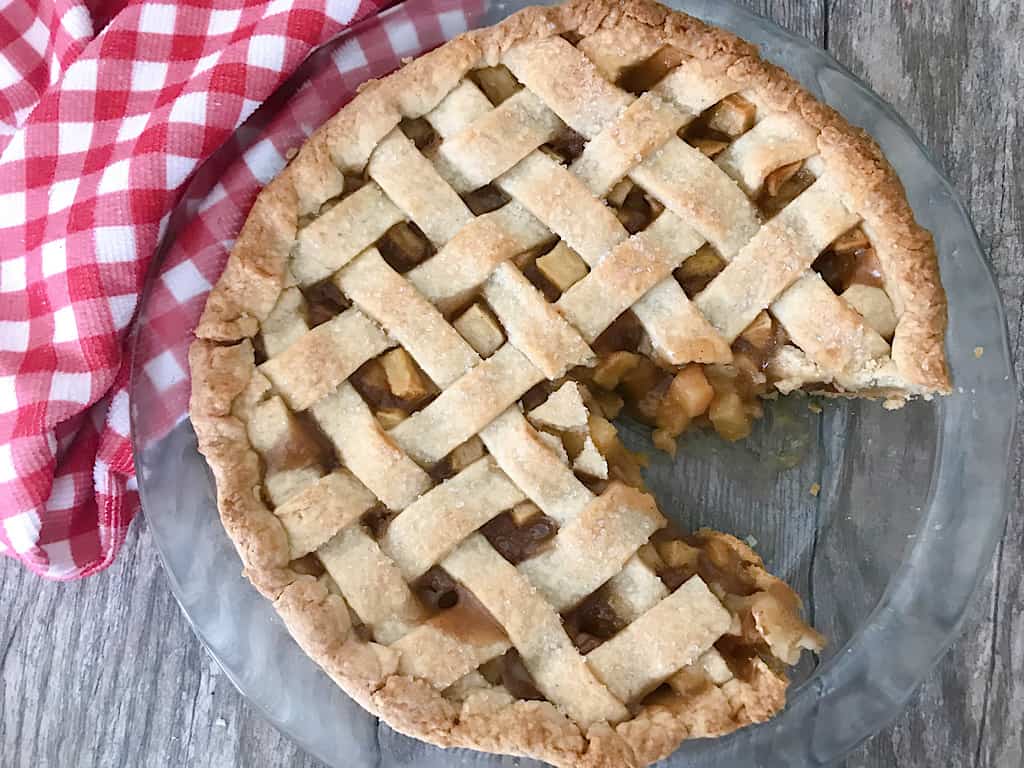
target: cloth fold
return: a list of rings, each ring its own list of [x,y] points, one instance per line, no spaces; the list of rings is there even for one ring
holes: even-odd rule
[[[94,573],[112,563],[139,503],[129,433],[129,359],[126,342],[149,265],[172,210],[196,170],[313,50],[352,23],[379,10],[388,0],[274,0],[270,2],[73,2],[69,0],[0,0],[0,551],[49,579],[73,579]]]

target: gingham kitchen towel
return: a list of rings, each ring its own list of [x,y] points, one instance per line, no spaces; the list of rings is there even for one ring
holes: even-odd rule
[[[186,356],[188,336],[256,191],[284,164],[286,153],[351,96],[357,83],[395,68],[400,57],[419,53],[467,26],[462,4],[450,0],[428,0],[430,14],[399,7],[332,52],[330,65],[317,73],[257,136],[233,132],[315,48],[353,22],[377,12],[388,0],[208,2],[83,4],[59,0],[0,0],[0,541],[0,552],[21,559],[32,571],[57,580],[92,574],[112,563],[139,503],[129,436],[128,359],[125,343],[153,253],[193,171],[220,146],[221,166],[203,168],[209,182],[185,229],[176,237],[150,298],[152,329],[139,383],[164,410],[159,415],[168,429],[185,418],[188,393]]]

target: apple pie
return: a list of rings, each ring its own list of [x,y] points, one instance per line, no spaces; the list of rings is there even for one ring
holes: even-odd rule
[[[314,134],[258,196],[202,316],[191,351],[192,421],[216,481],[220,515],[251,583],[272,602],[299,644],[354,699],[398,730],[435,744],[535,757],[560,766],[644,766],[671,753],[686,738],[717,736],[773,716],[785,705],[786,668],[825,640],[802,621],[800,600],[745,543],[723,532],[676,530],[644,488],[643,459],[621,443],[614,420],[627,416],[650,425],[653,445],[671,453],[687,429],[712,429],[728,441],[746,437],[765,397],[801,392],[882,400],[890,407],[950,390],[943,348],[946,310],[931,238],[915,221],[901,185],[876,145],[737,37],[646,0],[574,0],[562,6],[525,9],[493,27],[469,32],[372,83]]]

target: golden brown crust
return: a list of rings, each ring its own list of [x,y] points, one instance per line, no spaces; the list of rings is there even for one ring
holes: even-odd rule
[[[287,267],[300,217],[312,214],[344,188],[343,173],[362,171],[372,149],[402,118],[423,116],[474,67],[498,62],[501,54],[516,43],[576,30],[583,34],[619,29],[651,44],[669,44],[717,66],[776,110],[795,111],[820,131],[819,148],[824,162],[843,182],[847,202],[879,239],[890,244],[880,256],[903,312],[891,351],[900,373],[926,393],[950,391],[943,348],[945,301],[931,238],[915,221],[899,181],[873,141],[803,89],[786,72],[761,60],[752,44],[648,0],[572,0],[555,8],[528,8],[492,28],[470,32],[410,63],[386,79],[367,83],[356,98],[313,134],[287,168],[260,193],[232,251],[223,276],[210,294],[190,353],[193,387],[191,414],[201,448],[216,476],[221,519],[240,555],[246,576],[275,606],[298,643],[357,701],[401,731],[442,746],[460,746],[526,755],[564,766],[645,765],[670,753],[684,737],[720,734],[774,715],[784,704],[785,679],[757,660],[722,687],[710,684],[642,706],[636,717],[613,728],[599,723],[585,733],[549,703],[517,700],[492,692],[473,694],[459,705],[423,682],[396,675],[397,653],[379,645],[358,641],[345,603],[317,580],[291,570],[285,529],[262,500],[263,469],[242,421],[231,410],[256,370],[251,340],[285,288],[293,283]]]
[[[231,413],[232,403],[246,386],[253,371],[253,352],[251,344],[245,340],[233,346],[222,347],[204,340],[198,340],[191,346],[189,358],[192,373],[191,418],[202,451],[215,475],[221,519],[237,549],[246,569],[268,571],[288,566],[288,540],[282,524],[265,506],[259,496],[263,476],[258,457],[251,448],[245,425]]]
[[[266,186],[258,196],[243,226],[221,278],[211,292],[196,331],[197,337],[220,341],[228,341],[255,336],[259,323],[268,316],[285,285],[288,257],[295,238],[298,222],[296,185],[291,181],[295,172],[289,169]]]
[[[496,702],[468,701],[460,711],[458,721],[451,733],[451,745],[517,755],[544,760],[555,765],[578,765],[580,756],[589,746],[578,726],[549,703],[536,701],[509,700]]]

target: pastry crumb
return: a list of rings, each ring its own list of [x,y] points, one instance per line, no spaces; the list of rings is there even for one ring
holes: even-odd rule
[[[285,156],[286,160],[291,161],[297,155],[299,150],[295,147],[291,147],[285,152]]]
[[[817,497],[819,494],[821,489],[821,485],[815,481],[810,487],[809,491],[812,496]]]
[[[974,349],[974,354],[975,358],[979,358],[979,359],[983,356],[984,352],[984,346],[976,346]]]
[[[813,413],[818,414],[823,412],[821,405],[814,401],[809,401],[807,405],[808,410]]]

